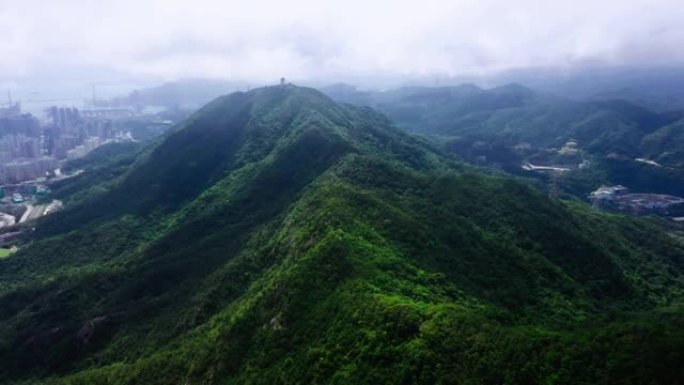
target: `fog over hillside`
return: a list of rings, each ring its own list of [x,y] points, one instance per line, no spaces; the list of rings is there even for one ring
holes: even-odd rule
[[[354,80],[377,78],[417,77],[488,76],[504,70],[527,68],[552,68],[562,72],[588,66],[649,66],[681,64],[684,58],[679,43],[684,36],[684,11],[677,0],[588,1],[584,0],[563,3],[531,0],[515,1],[430,0],[422,2],[381,0],[369,2],[359,0],[324,2],[301,0],[282,2],[260,0],[247,2],[210,0],[188,1],[129,0],[98,2],[75,0],[52,2],[33,0],[19,2],[4,0],[0,9],[1,54],[0,78],[5,86],[31,79],[65,79],[148,78],[161,80],[196,77],[265,82],[284,76],[300,81],[325,79]]]

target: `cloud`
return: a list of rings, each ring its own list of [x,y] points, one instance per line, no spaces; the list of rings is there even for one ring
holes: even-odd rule
[[[101,0],[22,1],[0,0],[0,77],[7,79],[26,77],[77,76],[93,73],[139,74],[170,79],[182,77],[209,77],[263,81],[285,76],[301,79],[348,76],[399,75],[457,75],[538,66],[571,66],[586,62],[614,65],[683,63],[684,55],[679,48],[684,42],[684,7],[680,0],[575,0],[571,1],[501,0],[424,0],[420,1],[360,0],[223,1],[215,0]]]

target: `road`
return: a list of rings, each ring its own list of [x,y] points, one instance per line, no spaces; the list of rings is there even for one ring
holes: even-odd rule
[[[19,221],[19,223],[23,223],[24,222],[28,219],[32,212],[34,208],[33,205],[29,204],[26,205],[27,210],[26,211],[22,216]]]
[[[39,218],[45,214],[46,205],[37,205],[35,206],[34,206],[32,211],[30,215],[28,216],[27,221],[29,220],[33,220]]]

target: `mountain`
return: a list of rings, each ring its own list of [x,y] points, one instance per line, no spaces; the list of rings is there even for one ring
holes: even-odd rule
[[[494,85],[503,84],[515,81],[537,90],[580,101],[595,101],[619,99],[660,113],[675,110],[684,110],[684,72],[680,66],[662,66],[655,65],[649,66],[597,67],[593,66],[569,68],[540,67],[511,70],[502,72],[496,75],[485,78],[453,79],[451,81],[471,82],[476,81]]]
[[[490,89],[482,89],[471,84],[449,87],[418,87],[381,91],[359,91],[351,87],[322,89],[335,99],[347,103],[372,106],[383,112],[401,128],[423,136],[446,151],[454,153],[471,162],[498,167],[510,173],[521,174],[521,164],[559,164],[574,167],[586,160],[592,165],[592,169],[572,173],[570,182],[564,190],[582,199],[602,184],[625,184],[636,191],[684,195],[684,172],[678,148],[678,126],[684,115],[684,111],[655,112],[630,101],[615,99],[577,101],[535,91],[515,83]],[[662,163],[663,167],[639,163],[640,157]],[[573,155],[561,150],[571,142],[576,150]],[[581,179],[581,188],[577,183]]]
[[[68,207],[32,226],[19,251],[0,263],[0,383],[87,384],[461,383],[675,384],[684,381],[680,365],[684,360],[684,244],[680,235],[660,223],[600,213],[582,204],[553,200],[526,182],[476,170],[395,127],[387,118],[371,109],[336,103],[316,90],[280,85],[232,94],[214,100],[149,147],[96,170],[111,177],[105,181],[84,173],[70,183],[96,183],[86,190],[62,190]]]
[[[660,128],[642,139],[642,147],[645,155],[649,158],[654,160],[663,165],[679,168],[684,168],[684,118],[673,123]]]
[[[113,106],[162,106],[170,108],[197,108],[221,95],[240,89],[248,88],[249,84],[242,82],[206,79],[196,78],[188,78],[166,83],[157,86],[137,89],[124,96],[105,101],[100,101],[100,103]]]
[[[570,139],[575,139],[596,152],[620,151],[634,155],[639,153],[640,142],[644,136],[665,125],[673,122],[682,116],[677,113],[657,113],[623,100],[604,100],[580,102],[534,91],[519,84],[510,84],[485,90],[470,84],[458,86],[433,88],[402,88],[388,91],[354,92],[348,87],[341,93],[333,87],[322,90],[341,102],[372,106],[387,114],[399,126],[412,132],[445,138],[482,138],[502,140],[513,145],[526,141],[538,147],[561,146]]]

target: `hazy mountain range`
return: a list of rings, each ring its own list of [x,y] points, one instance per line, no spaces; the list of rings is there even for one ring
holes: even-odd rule
[[[400,129],[445,136],[485,135],[516,143],[524,139],[542,146],[559,144],[571,135],[582,142],[591,121],[619,128],[625,147],[602,129],[596,151],[645,151],[679,132],[677,118],[619,102],[567,102],[515,85],[485,90],[472,86],[431,89],[406,89],[380,94],[350,92],[346,102],[364,98],[390,118],[370,108],[338,103],[318,91],[289,85],[261,88],[217,98],[152,143],[89,158],[95,165],[79,176],[54,188],[68,209],[36,223],[19,252],[0,262],[0,380],[6,383],[111,384],[437,383],[490,384],[570,383],[577,384],[671,384],[683,382],[684,342],[682,303],[684,284],[684,247],[680,233],[661,222],[602,213],[576,201],[551,199],[527,180],[470,166],[438,143],[406,133]],[[574,125],[569,134],[549,122]]]

